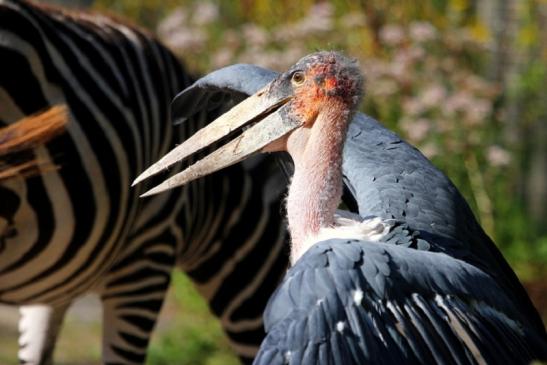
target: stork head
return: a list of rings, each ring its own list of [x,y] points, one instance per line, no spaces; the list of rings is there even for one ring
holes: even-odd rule
[[[318,52],[305,57],[262,89],[239,104],[196,133],[182,144],[178,146],[144,172],[135,180],[134,185],[227,136],[243,131],[236,138],[168,180],[147,192],[143,196],[155,194],[187,183],[193,180],[241,161],[255,153],[297,149],[305,149],[307,138],[319,115],[334,112],[348,114],[344,120],[349,121],[361,99],[363,80],[356,62],[347,58],[336,52]]]
[[[304,57],[288,70],[266,86],[267,92],[266,96],[270,98],[287,100],[286,108],[289,118],[296,118],[305,126],[311,125],[322,109],[330,107],[332,102],[341,102],[347,105],[349,109],[353,109],[359,103],[362,92],[362,77],[355,61],[347,58],[336,52],[319,52]]]

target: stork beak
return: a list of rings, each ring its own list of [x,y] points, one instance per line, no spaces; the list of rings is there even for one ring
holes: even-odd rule
[[[191,181],[232,165],[241,161],[293,130],[299,127],[302,123],[292,118],[284,118],[286,111],[285,105],[292,97],[273,97],[269,91],[269,84],[258,92],[237,105],[204,128],[200,130],[182,144],[175,148],[145,171],[134,181],[134,185],[203,149],[244,126],[255,123],[241,134],[231,141],[177,174],[145,193],[141,197],[153,195],[185,184]]]

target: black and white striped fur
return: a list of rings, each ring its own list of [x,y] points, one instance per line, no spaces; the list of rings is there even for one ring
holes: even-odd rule
[[[271,162],[265,159],[246,166],[239,165],[186,187],[149,199],[137,199],[147,185],[132,189],[129,184],[139,173],[210,118],[203,116],[174,129],[169,120],[169,103],[176,92],[189,85],[190,79],[173,55],[151,36],[133,27],[100,15],[70,12],[16,0],[0,0],[0,125],[8,124],[51,105],[67,103],[71,117],[66,134],[35,150],[36,158],[56,163],[60,169],[44,171],[40,176],[14,178],[0,184],[0,302],[21,306],[20,358],[23,363],[49,364],[58,330],[66,310],[75,298],[87,292],[98,292],[103,302],[103,363],[144,363],[149,338],[168,287],[171,272],[176,262],[194,281],[222,323],[236,351],[244,360],[252,358],[263,336],[261,311],[288,264],[283,244],[286,235],[281,220],[279,197],[282,193]]]

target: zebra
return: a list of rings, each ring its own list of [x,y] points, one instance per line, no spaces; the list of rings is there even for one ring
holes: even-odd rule
[[[51,363],[55,341],[65,313],[73,300],[85,293],[94,292],[100,296],[103,309],[102,362],[107,363],[144,363],[149,339],[167,290],[173,268],[178,266],[189,276],[221,322],[232,346],[243,362],[251,361],[263,336],[262,313],[268,298],[287,269],[286,232],[281,216],[282,179],[273,161],[266,159],[240,165],[184,188],[149,199],[137,199],[147,186],[132,189],[129,184],[142,170],[221,111],[212,110],[176,127],[169,122],[169,103],[176,92],[191,84],[193,79],[172,53],[150,34],[124,22],[94,13],[70,11],[20,0],[0,0],[0,127],[53,105],[66,104],[70,113],[65,134],[34,150],[36,159],[51,162],[60,168],[44,170],[36,177],[19,176],[0,181],[0,303],[20,306],[20,349],[18,355],[22,363],[42,364]]]

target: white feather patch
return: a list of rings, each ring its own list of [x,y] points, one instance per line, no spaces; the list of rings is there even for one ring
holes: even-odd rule
[[[360,289],[358,289],[353,292],[353,299],[354,303],[358,306],[361,306],[362,298],[363,300],[364,295],[363,291]]]
[[[331,239],[353,239],[377,242],[388,233],[393,224],[389,221],[383,219],[379,217],[371,217],[361,221],[352,218],[358,216],[345,212],[338,212],[335,216],[335,227],[322,227],[317,234],[306,237],[300,251],[293,254],[293,263],[310,248],[315,244],[319,242]]]

